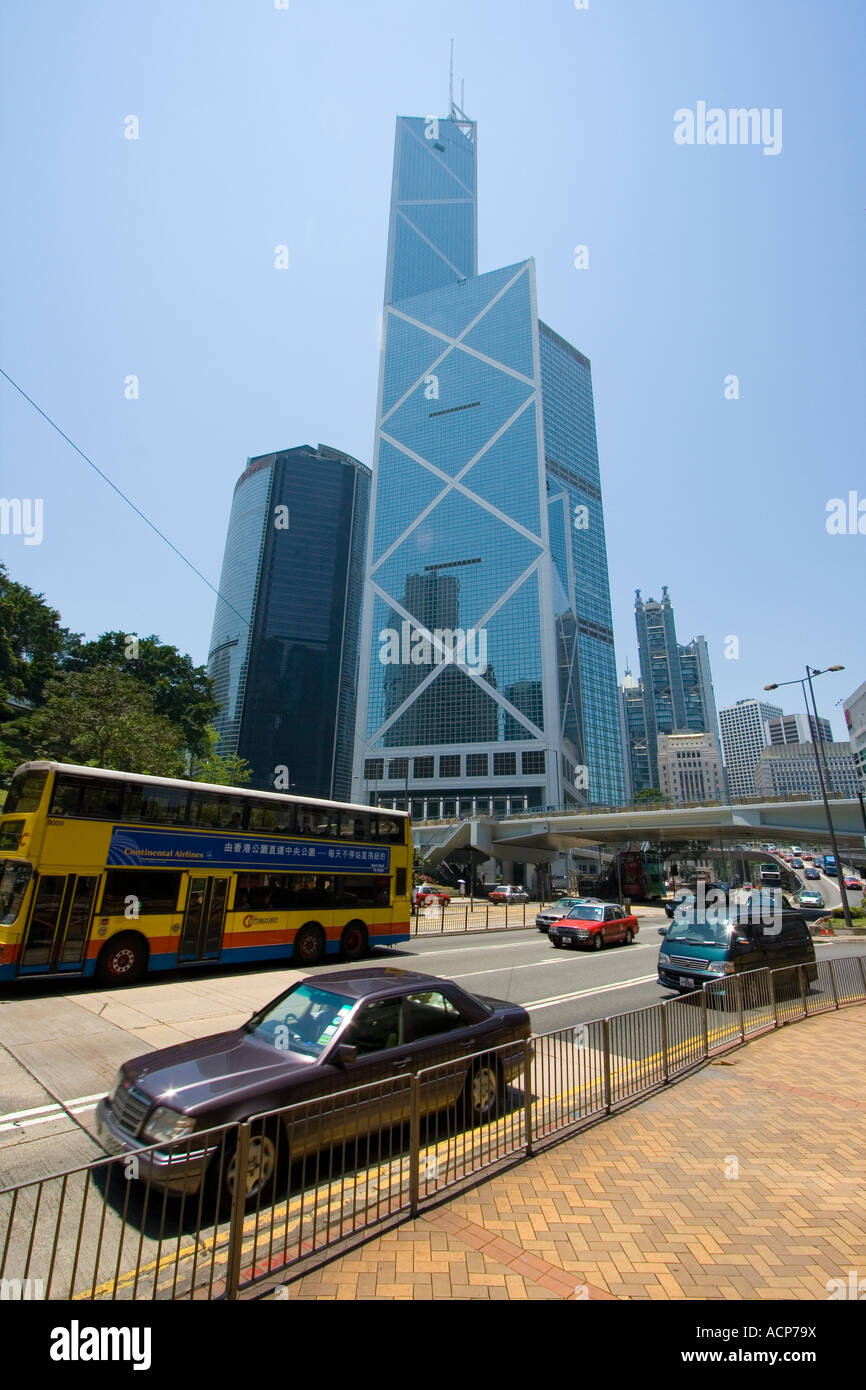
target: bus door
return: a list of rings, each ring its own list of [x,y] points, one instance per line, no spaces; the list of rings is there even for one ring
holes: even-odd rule
[[[19,964],[19,974],[46,973],[81,970],[99,875],[49,875],[39,875],[34,895],[27,932]]]
[[[217,959],[220,953],[225,920],[230,877],[191,877],[184,915],[177,962]]]

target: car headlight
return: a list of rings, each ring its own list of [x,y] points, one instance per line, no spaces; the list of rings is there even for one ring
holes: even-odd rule
[[[667,966],[671,964],[672,960],[670,956],[664,952],[660,952],[658,959],[658,964]]]
[[[706,972],[715,975],[733,974],[735,970],[734,962],[728,961],[715,961],[713,962],[708,962],[705,967]]]
[[[185,1138],[195,1130],[196,1122],[194,1118],[182,1114],[166,1106],[157,1106],[150,1117],[143,1132],[144,1137],[154,1142],[169,1142]]]

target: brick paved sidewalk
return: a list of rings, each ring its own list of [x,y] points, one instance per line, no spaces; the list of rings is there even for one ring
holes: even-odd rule
[[[384,1299],[827,1299],[827,1281],[866,1271],[866,1076],[862,1054],[866,1037],[866,1009],[855,1008],[840,1014],[815,1017],[753,1041],[639,1104],[585,1131],[287,1285],[280,1296],[303,1300]]]

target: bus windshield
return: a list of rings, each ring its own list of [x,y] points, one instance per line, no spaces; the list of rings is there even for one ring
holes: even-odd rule
[[[19,772],[14,776],[2,810],[3,816],[16,812],[20,814],[34,812],[39,808],[48,775],[46,770]]]

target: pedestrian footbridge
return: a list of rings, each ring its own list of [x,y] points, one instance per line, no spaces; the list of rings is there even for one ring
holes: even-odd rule
[[[585,846],[702,840],[717,841],[721,846],[765,841],[830,846],[830,838],[823,803],[819,800],[756,799],[733,805],[700,804],[669,808],[588,809],[577,811],[531,811],[499,816],[465,816],[457,819],[414,821],[413,838],[417,848],[433,866],[460,851],[472,851],[480,858],[493,858],[503,862],[545,863],[564,851]],[[863,814],[858,799],[834,797],[830,802],[832,820],[840,851],[865,849]]]

